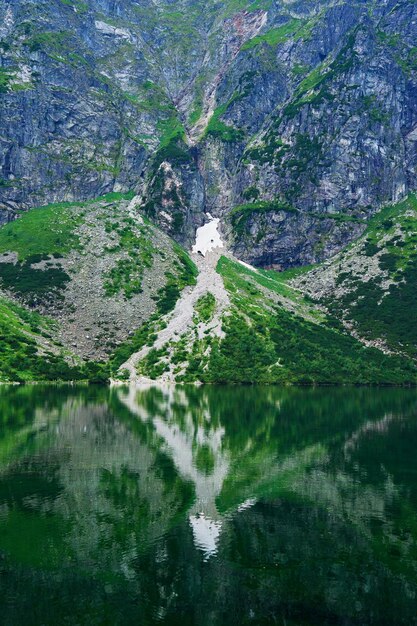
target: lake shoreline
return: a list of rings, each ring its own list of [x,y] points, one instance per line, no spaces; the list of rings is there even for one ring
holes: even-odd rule
[[[342,388],[405,389],[417,389],[417,381],[413,383],[337,383],[327,382],[319,383],[269,382],[238,382],[208,383],[199,381],[193,382],[176,382],[170,381],[136,382],[110,380],[107,382],[94,382],[87,380],[79,380],[67,381],[58,379],[47,381],[0,381],[0,386],[39,386],[104,387],[108,388],[133,387],[140,389],[147,389],[156,387],[161,388],[172,388],[176,387],[187,388],[193,387],[198,388],[206,387],[210,388],[217,387],[221,388],[238,387],[246,387],[261,388],[265,387],[278,388]]]

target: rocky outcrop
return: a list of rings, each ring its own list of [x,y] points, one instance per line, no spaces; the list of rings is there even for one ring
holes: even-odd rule
[[[180,243],[190,245],[206,211],[222,219],[223,233],[237,256],[257,265],[282,268],[317,262],[331,256],[362,233],[370,216],[384,203],[399,200],[416,187],[417,98],[416,5],[412,0],[371,2],[365,0],[268,2],[252,5],[247,3],[181,0],[173,7],[170,2],[86,0],[39,2],[32,0],[0,0],[0,115],[3,123],[0,141],[0,224],[10,220],[23,209],[55,201],[89,199],[111,191],[135,191],[142,199],[142,209]]]
[[[331,256],[364,230],[366,220],[386,201],[396,201],[415,186],[413,131],[416,119],[415,74],[411,63],[404,61],[411,52],[399,26],[403,11],[414,12],[407,2],[390,12],[391,6],[381,7],[377,15],[369,15],[368,4],[341,3],[327,9],[300,27],[301,31],[274,47],[264,41],[240,54],[236,64],[235,95],[225,114],[225,119],[248,138],[234,155],[237,143],[226,151],[233,164],[225,168],[231,175],[225,201],[221,199],[217,210],[225,216],[238,207],[236,219],[231,220],[229,238],[237,255],[259,265],[285,267],[316,262]],[[215,164],[211,171],[223,171],[226,157]],[[250,79],[244,82],[242,70],[251,72]],[[207,146],[209,154],[219,153],[217,147]],[[407,28],[413,28],[411,18]]]

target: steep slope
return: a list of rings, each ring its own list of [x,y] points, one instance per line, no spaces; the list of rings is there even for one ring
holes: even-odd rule
[[[349,331],[367,344],[376,346],[388,353],[395,353],[417,360],[417,303],[416,298],[417,256],[416,251],[417,235],[417,198],[413,195],[406,200],[396,205],[387,206],[373,218],[363,236],[355,243],[325,264],[293,280],[291,284],[302,290],[338,318]]]
[[[159,331],[155,337],[154,343],[150,342],[139,351],[132,354],[126,363],[122,364],[120,370],[129,372],[129,381],[137,383],[149,382],[157,376],[160,380],[174,382],[183,378],[190,367],[187,354],[198,352],[209,354],[211,341],[224,336],[222,328],[223,316],[230,307],[229,298],[220,275],[216,273],[216,267],[220,254],[217,250],[206,254],[204,260],[195,255],[193,259],[199,270],[196,285],[184,291],[179,299],[173,312],[166,317],[166,321],[158,321]],[[198,371],[194,379],[198,379]]]
[[[337,321],[338,311],[333,300],[312,302],[312,287],[307,299],[305,286],[328,281],[331,263],[294,278],[294,272],[281,273],[258,270],[239,261],[226,250],[216,228],[218,220],[209,216],[207,225],[200,229],[191,256],[144,218],[137,209],[138,200],[112,194],[86,203],[52,205],[32,210],[0,229],[0,284],[2,289],[4,313],[0,320],[4,341],[0,377],[4,380],[86,379],[142,382],[269,383],[302,383],[411,384],[417,382],[417,373],[412,346],[414,329],[409,330],[409,350],[401,350],[401,356],[390,355],[383,344],[382,350],[364,346],[358,331]],[[400,242],[401,258],[413,260],[412,239],[407,234],[412,205],[407,202],[391,211],[404,221],[404,238],[399,237],[395,223],[387,224],[385,213],[375,219],[371,232],[378,236],[378,223],[392,230],[394,241],[383,240],[388,246]],[[338,267],[332,275],[336,281],[346,277]],[[376,245],[365,239],[365,248],[375,252]],[[396,275],[399,285],[403,285],[400,265]],[[359,241],[350,250],[362,249]],[[416,298],[407,285],[410,299]]]
[[[111,3],[98,0],[37,2],[30,0],[0,1],[1,83],[1,111],[4,139],[1,149],[3,220],[8,219],[17,209],[59,200],[86,200],[113,191],[126,191],[135,187],[146,169],[147,157],[159,148],[164,148],[172,138],[184,138],[184,121],[195,105],[194,91],[199,93],[212,74],[222,68],[229,58],[242,42],[256,33],[261,25],[258,21],[237,36],[229,15],[228,2],[222,9],[215,3],[180,1],[174,6],[169,2],[155,3],[148,1],[138,3],[127,0]],[[239,3],[233,2],[234,10],[239,10]]]
[[[315,262],[328,258],[363,232],[367,220],[383,203],[397,201],[416,188],[417,66],[415,61],[416,7],[414,1],[322,0],[318,2],[273,0],[210,2],[180,0],[176,2],[77,0],[38,2],[31,0],[0,0],[0,68],[0,109],[3,125],[0,146],[0,221],[7,221],[21,209],[51,202],[91,199],[109,192],[135,191],[140,197],[143,211],[179,242],[190,246],[207,210],[223,220],[223,233],[235,254],[257,266],[284,268]]]
[[[286,30],[274,29],[271,23],[263,36],[244,46],[230,74],[219,89],[221,119],[233,126],[234,137],[218,132],[215,141],[209,131],[205,161],[215,191],[208,201],[210,210],[230,216],[230,237],[237,255],[258,265],[286,267],[319,261],[331,255],[364,230],[365,222],[384,200],[397,200],[416,185],[414,168],[416,115],[415,104],[416,77],[413,60],[415,3],[355,3],[341,2],[319,7],[311,20],[301,11],[297,23]],[[225,166],[229,175],[225,180],[223,173]]]
[[[124,341],[143,323],[159,311],[166,311],[174,306],[180,291],[185,285],[195,282],[196,269],[180,247],[135,212],[135,199],[114,194],[85,203],[51,205],[29,211],[0,230],[0,283],[5,295],[18,301],[23,305],[55,319],[54,336],[74,354],[85,360],[106,360],[117,345]]]
[[[378,384],[414,384],[417,380],[417,367],[410,357],[391,356],[382,350],[366,347],[320,307],[305,298],[300,290],[287,282],[289,277],[273,272],[263,272],[239,262],[230,255],[224,257],[221,242],[203,256],[194,255],[199,271],[196,285],[183,291],[173,311],[154,319],[141,330],[129,354],[123,352],[112,360],[113,375],[116,379],[129,380],[134,383],[167,382],[246,383],[271,383],[322,384],[331,383]],[[123,362],[123,354],[129,357]]]

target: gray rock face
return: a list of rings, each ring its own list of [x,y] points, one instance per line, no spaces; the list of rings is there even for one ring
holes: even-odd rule
[[[93,198],[111,191],[134,190],[142,196],[142,209],[179,242],[189,245],[207,210],[222,219],[224,233],[236,255],[261,266],[286,267],[317,262],[331,256],[364,231],[367,219],[384,203],[398,200],[416,187],[417,147],[417,5],[411,0],[347,1],[267,0],[258,3],[181,0],[173,2],[85,0],[0,0],[0,224],[14,217],[20,210],[55,201]]]

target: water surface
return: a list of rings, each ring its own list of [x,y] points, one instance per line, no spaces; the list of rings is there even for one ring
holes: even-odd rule
[[[0,624],[5,625],[182,625],[214,626],[278,624],[284,626],[414,626],[417,622],[417,394],[414,390],[231,388],[116,389],[63,387],[1,387],[0,394]]]

